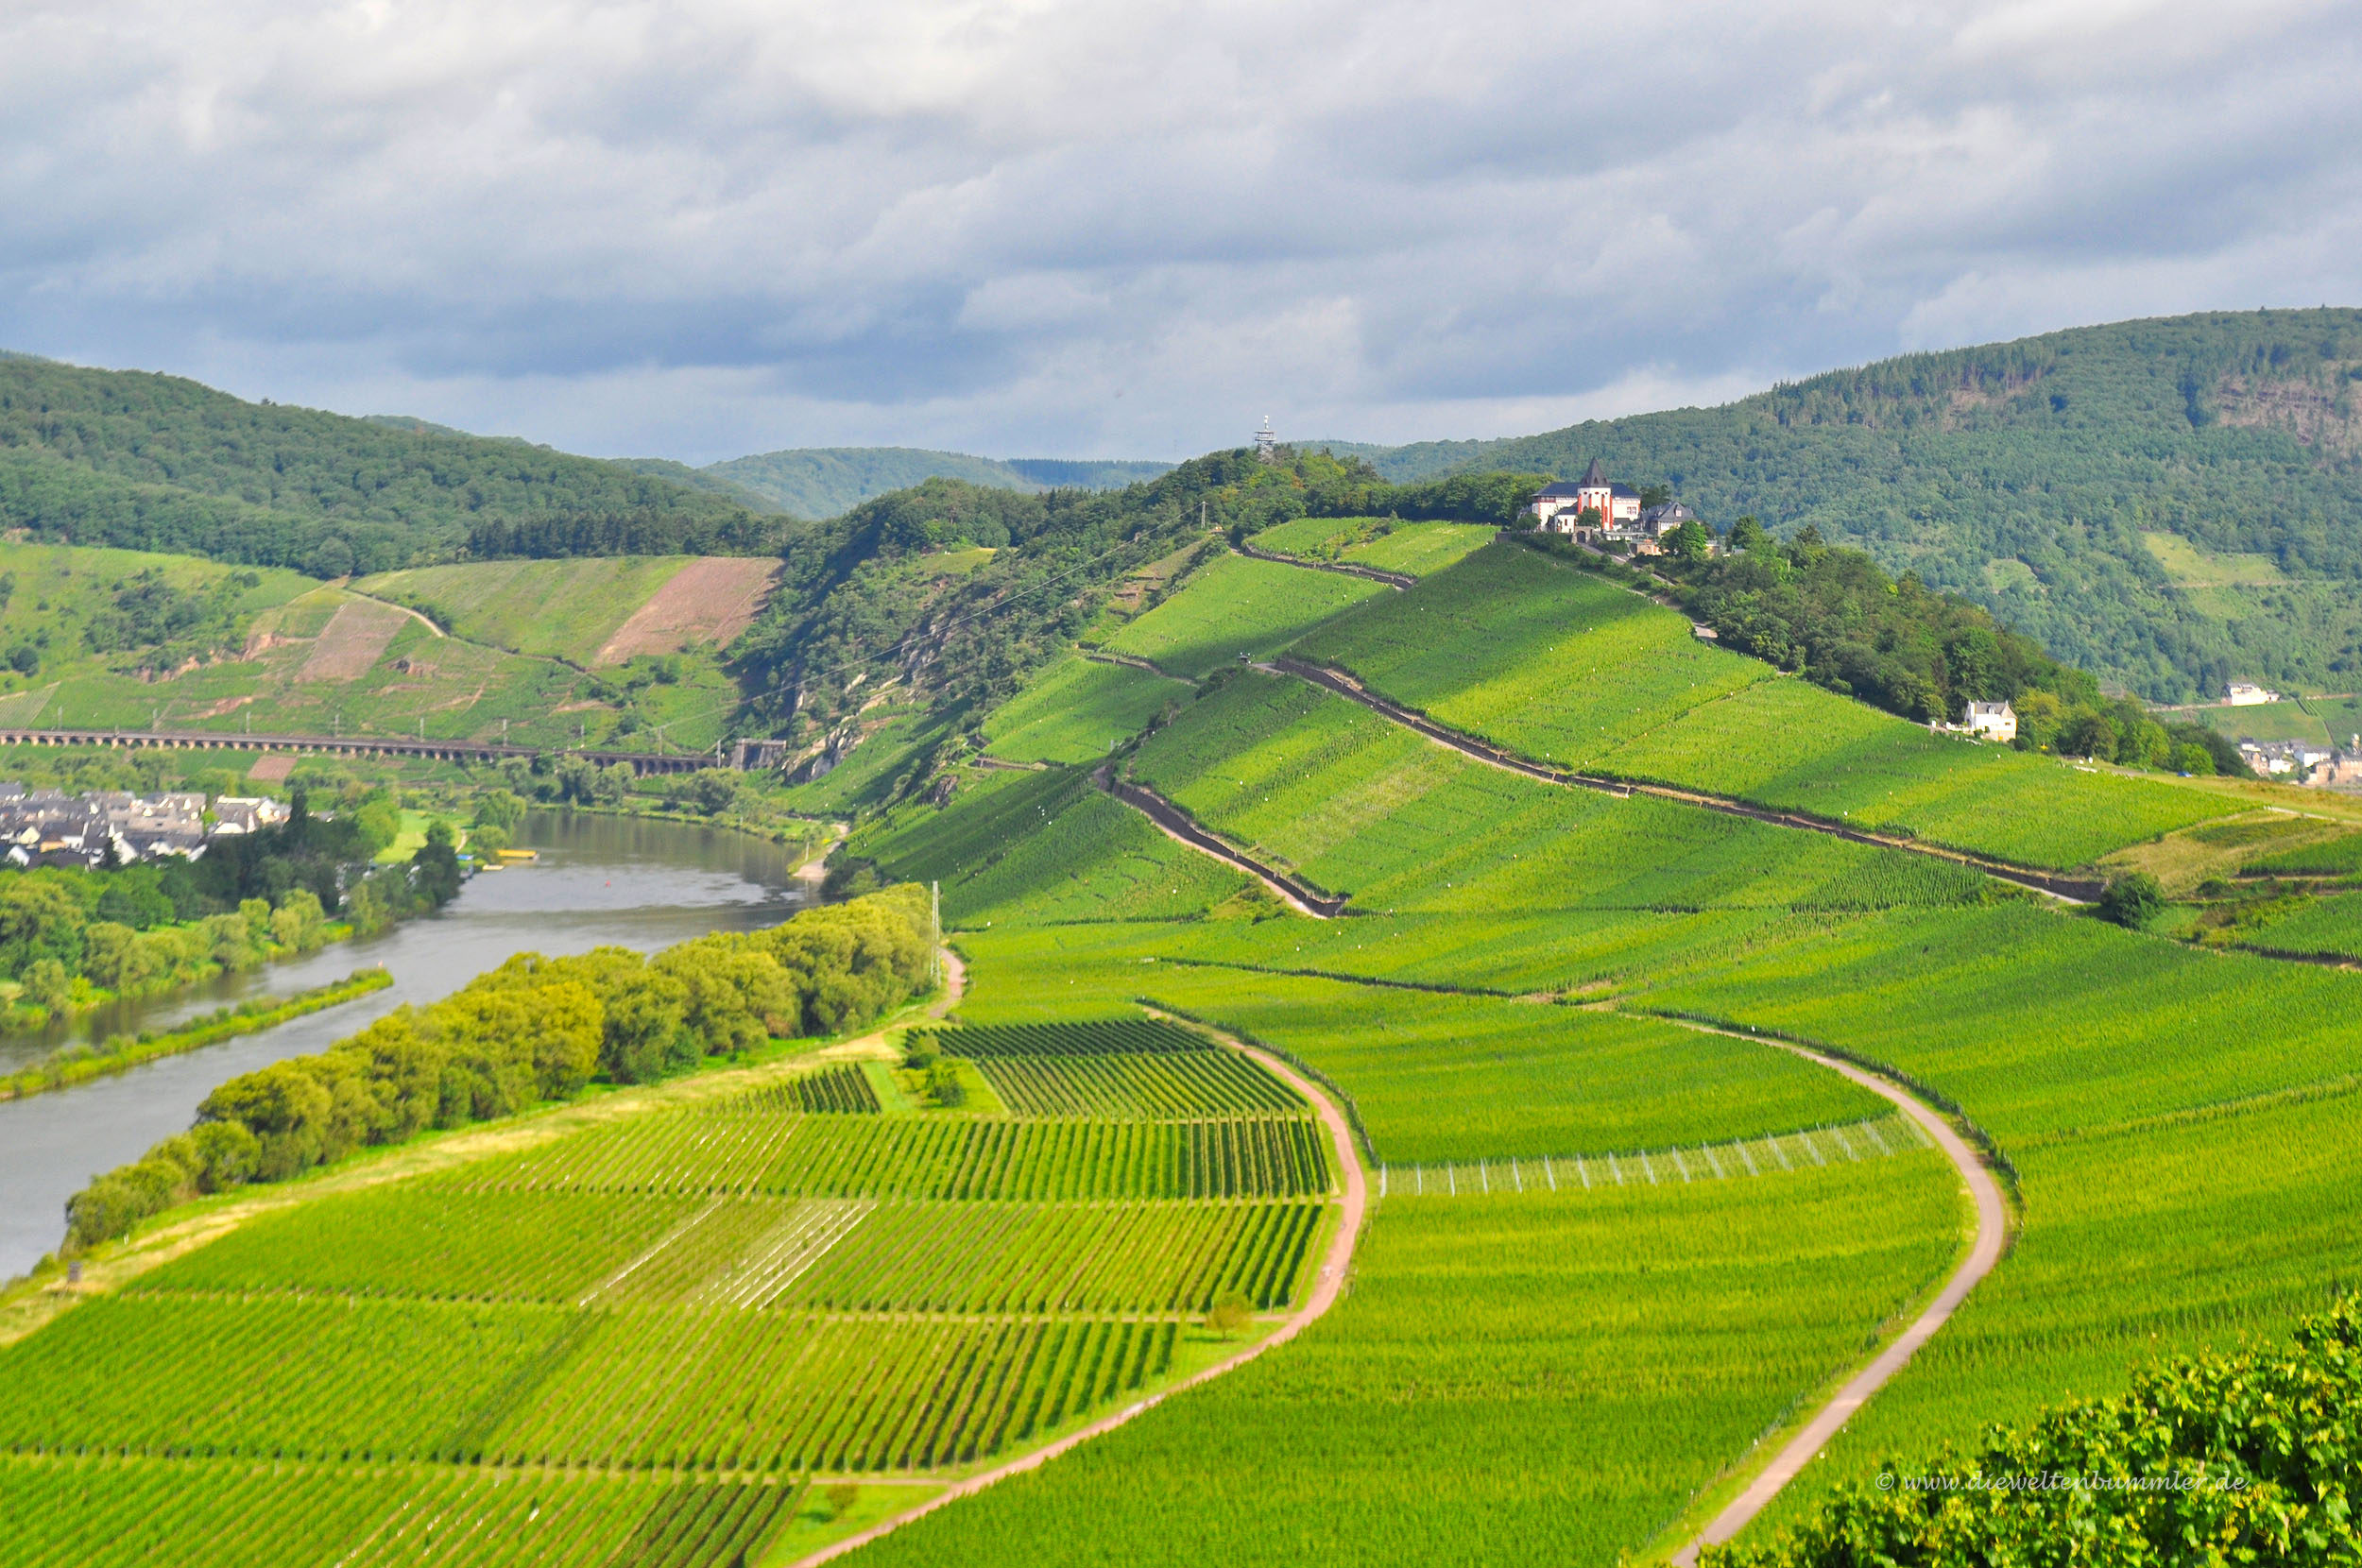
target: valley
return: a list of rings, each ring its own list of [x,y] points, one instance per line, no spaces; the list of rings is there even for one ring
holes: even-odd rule
[[[560,551],[394,560],[351,574],[20,539],[0,545],[0,724],[407,735],[544,752],[428,758],[453,802],[621,813],[691,783],[611,778],[587,757],[763,741],[704,812],[831,850],[801,888],[646,956],[546,909],[424,991],[270,1048],[76,1180],[68,1243],[0,1297],[0,1502],[11,1561],[233,1549],[241,1561],[1113,1566],[1261,1560],[1834,1567],[1857,1545],[1905,1561],[1928,1525],[1890,1484],[2040,1447],[2073,1420],[2094,1469],[2237,1474],[2339,1543],[2321,1446],[2268,1463],[2225,1409],[2266,1346],[2344,1355],[2362,1228],[2349,1152],[2362,1129],[2362,810],[2348,794],[2249,777],[2197,717],[2107,692],[2109,620],[2045,647],[1957,596],[1919,534],[1872,529],[1789,438],[1816,420],[1902,463],[2007,448],[2040,397],[2069,427],[2131,372],[2069,333],[1992,378],[1974,355],[1803,384],[1737,409],[1764,447],[1720,479],[1695,418],[1578,434],[1635,454],[1690,430],[1692,491],[1722,509],[1784,461],[1797,507],[1685,556],[1577,550],[1520,523],[1548,446],[1389,456],[1394,479],[1313,452],[1214,452],[1114,490],[991,488],[936,474],[746,550]],[[2207,605],[2345,570],[2284,539],[2147,517],[2139,603]],[[2088,1436],[2161,1389],[2206,1390],[2169,1451]],[[2252,392],[2226,393],[2207,441],[2297,438]],[[2148,1542],[2179,1539],[2176,1514],[2097,1498],[2079,1521]],[[2297,470],[2335,445],[2317,419],[2275,482],[2318,499],[2345,481]],[[2035,1495],[1985,1502],[1994,1530],[2058,1531]],[[2011,741],[1957,724],[1963,703],[2012,703]],[[309,773],[335,811],[382,809],[361,781]],[[2342,707],[2311,696],[2268,722],[2327,726]],[[518,518],[508,540],[573,538],[561,518]],[[2187,648],[2142,665],[2173,696]]]

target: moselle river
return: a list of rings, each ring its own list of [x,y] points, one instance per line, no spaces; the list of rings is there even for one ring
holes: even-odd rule
[[[298,960],[117,1009],[104,1021],[107,1030],[151,1030],[250,995],[290,993],[382,963],[395,978],[391,987],[282,1025],[72,1088],[0,1103],[0,1280],[23,1273],[62,1238],[64,1202],[94,1174],[135,1159],[154,1143],[189,1127],[197,1105],[216,1084],[277,1060],[319,1050],[402,1004],[434,1001],[521,951],[565,956],[612,943],[648,951],[712,930],[757,929],[778,923],[807,896],[791,850],[741,834],[672,823],[537,811],[526,818],[516,843],[540,852],[539,862],[477,875],[446,911],[369,940],[335,944]],[[0,1065],[40,1056],[46,1042],[0,1038]]]

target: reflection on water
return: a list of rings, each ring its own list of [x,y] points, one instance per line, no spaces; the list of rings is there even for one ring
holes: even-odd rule
[[[570,954],[610,943],[649,950],[712,930],[760,929],[783,919],[803,896],[791,851],[744,835],[670,823],[539,812],[528,815],[515,842],[542,853],[538,863],[478,875],[447,911],[371,940],[334,945],[318,953],[167,997],[125,1005],[110,1031],[154,1029],[250,995],[287,993],[341,977],[365,964],[384,964],[395,984],[351,1003],[92,1083],[0,1105],[0,1279],[23,1272],[60,1238],[63,1202],[93,1175],[135,1158],[153,1143],[187,1127],[199,1101],[220,1082],[286,1057],[316,1051],[402,1004],[433,1001],[520,951]],[[40,1056],[48,1047],[21,1037],[0,1048],[0,1062]]]

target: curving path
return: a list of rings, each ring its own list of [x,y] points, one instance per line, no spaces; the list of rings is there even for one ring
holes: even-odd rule
[[[1977,1235],[1969,1253],[1934,1300],[1899,1337],[1850,1380],[1779,1451],[1752,1483],[1669,1560],[1682,1568],[1693,1568],[1703,1547],[1726,1542],[1741,1530],[1809,1463],[1864,1404],[1898,1372],[1946,1321],[1977,1283],[1990,1273],[2001,1255],[2006,1231],[2006,1210],[1997,1183],[1973,1150],[1940,1115],[1894,1084],[1851,1064],[1785,1042],[1734,1035],[1780,1048],[1841,1075],[1889,1100],[1925,1131],[1954,1165],[1972,1193],[1977,1216]]]
[[[1235,554],[1258,560],[1355,576],[1382,583],[1399,591],[1416,585],[1417,579],[1412,575],[1344,561],[1321,561],[1266,551],[1243,542],[1234,547]]]
[[[1169,838],[1255,878],[1296,912],[1317,919],[1329,919],[1343,912],[1348,899],[1326,895],[1303,881],[1251,857],[1207,830],[1180,808],[1152,789],[1116,778],[1111,766],[1103,765],[1093,775],[1094,785],[1139,812]]]
[[[1366,1182],[1344,1115],[1317,1086],[1281,1061],[1226,1035],[1218,1035],[1226,1046],[1254,1060],[1307,1099],[1326,1129],[1344,1188],[1339,1219],[1310,1291],[1298,1310],[1268,1336],[1178,1383],[1097,1421],[1048,1445],[961,1481],[915,1508],[797,1559],[790,1568],[811,1568],[843,1556],[948,1504],[971,1495],[1005,1478],[1034,1470],[1084,1442],[1126,1423],[1178,1392],[1202,1385],[1293,1338],[1333,1305],[1341,1292],[1367,1208]]]
[[[1608,778],[1549,768],[1441,725],[1425,715],[1382,697],[1343,672],[1284,656],[1252,666],[1262,673],[1291,675],[1359,704],[1402,726],[1481,762],[1550,783],[1624,796],[1639,793],[1769,824],[1950,861],[2046,895],[2066,904],[2086,903],[2100,897],[2102,883],[2060,875],[1909,839],[1871,832],[1815,816],[1754,805],[1736,798],[1662,785]]]

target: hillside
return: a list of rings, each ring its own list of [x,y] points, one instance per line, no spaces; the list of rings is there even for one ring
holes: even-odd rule
[[[2172,1475],[2226,1431],[2324,1470],[2351,1451],[2277,1436],[2316,1410],[2249,1412],[2231,1379],[2178,1380],[2167,1358],[2279,1338],[2362,1271],[2359,973],[2143,933],[1998,877],[1964,852],[2062,867],[2217,849],[2229,866],[2353,874],[2362,834],[2293,812],[2276,786],[2083,766],[1943,736],[1696,639],[1682,612],[1519,544],[1405,529],[1395,582],[1233,554],[1229,535],[1349,552],[1294,514],[1333,471],[1225,453],[1121,496],[1028,496],[939,480],[815,527],[749,642],[830,731],[865,736],[814,789],[866,806],[830,881],[881,895],[660,953],[518,962],[331,1048],[225,1085],[198,1129],[95,1181],[69,1205],[78,1281],[59,1268],[0,1299],[0,1499],[26,1563],[64,1568],[118,1530],[158,1559],[300,1562],[786,1564],[1099,1422],[1101,1435],[858,1549],[855,1568],[1170,1568],[1288,1556],[1309,1566],[1662,1562],[1908,1322],[1932,1336],[1737,1541],[1754,1549],[1799,1522],[1825,1540],[1836,1490],[2080,1402],[2186,1387],[2180,1438],[2110,1454],[2108,1474]],[[582,649],[602,628],[536,603],[645,593],[669,565],[479,562],[408,575],[486,636]],[[329,594],[368,627],[402,611],[324,588],[255,614],[294,638]],[[2029,1559],[2069,1560],[2064,1508],[2028,1516]],[[1342,901],[1335,918],[1298,912],[1271,890],[1282,876]],[[2296,939],[2339,952],[2354,927],[2289,915]],[[1947,1280],[1969,1293],[1957,1317],[1921,1317]],[[937,909],[957,965],[929,961]]]
[[[1160,462],[1029,459],[996,460],[961,453],[904,448],[822,448],[787,450],[727,460],[695,471],[763,499],[778,508],[803,518],[834,518],[888,492],[915,486],[933,477],[955,479],[973,485],[1034,493],[1054,488],[1112,489],[1157,477],[1173,466]]]
[[[1396,481],[1495,468],[1578,475],[1595,456],[1611,475],[1637,486],[1663,481],[1716,524],[1751,513],[1782,533],[1808,525],[1985,606],[2065,657],[2157,702],[2215,696],[2231,678],[2342,693],[2362,682],[2362,312],[2349,308],[2193,315],[2067,331],[1999,345],[1908,356],[1809,378],[1725,405],[1597,421],[1519,439],[1347,449]]]
[[[0,357],[0,526],[26,529],[39,540],[189,554],[332,577],[472,554],[740,553],[776,547],[782,527],[735,500],[619,466],[515,441],[446,434],[415,422],[356,418],[238,399],[175,376],[86,368],[22,356]]]
[[[671,747],[699,749],[730,733],[745,697],[715,656],[753,618],[775,562],[737,557],[480,562],[393,573],[339,588],[280,570],[240,568],[187,556],[0,541],[0,723],[61,728],[151,727],[292,732],[648,747],[659,724]]]

